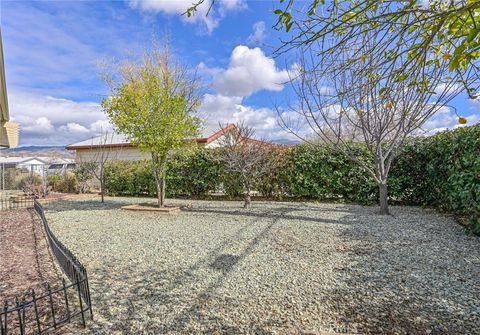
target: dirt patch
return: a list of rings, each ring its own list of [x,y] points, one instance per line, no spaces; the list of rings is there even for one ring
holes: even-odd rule
[[[51,300],[55,310],[56,323],[67,318],[67,312],[64,298],[65,291],[58,291],[62,285],[62,279],[61,270],[56,267],[55,261],[52,257],[44,232],[42,223],[33,209],[17,209],[0,212],[0,275],[0,301],[7,301],[10,309],[14,306],[17,297],[20,303],[33,300],[32,289],[35,290],[37,298],[43,296],[37,303],[39,319],[39,324],[42,330],[53,325],[53,317],[47,294],[49,284],[53,292]],[[38,328],[33,307],[30,303],[25,310],[24,319],[27,334],[34,334]],[[56,330],[52,329],[50,334],[64,334],[68,331],[76,331],[79,326],[78,320],[73,320],[72,324],[64,325]],[[78,301],[75,289],[70,287],[67,291],[71,311],[78,311]],[[19,319],[16,313],[10,313],[8,326],[16,332],[20,333]]]
[[[0,259],[0,296],[4,299],[10,299],[17,295],[19,296],[31,291],[31,288],[45,290],[47,283],[57,283],[61,281],[60,275],[56,269],[48,249],[48,245],[43,233],[40,221],[32,209],[19,209],[2,212],[0,216],[0,255],[3,255]]]
[[[180,209],[180,207],[174,206],[159,207],[155,204],[145,203],[141,203],[143,204],[139,204],[129,205],[121,207],[122,210],[137,211],[157,212],[158,213],[172,214],[178,212]]]

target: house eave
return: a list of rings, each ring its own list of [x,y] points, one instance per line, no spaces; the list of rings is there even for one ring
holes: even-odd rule
[[[0,125],[0,147],[7,148],[14,148],[18,146],[19,134],[19,124],[12,122],[2,122]]]

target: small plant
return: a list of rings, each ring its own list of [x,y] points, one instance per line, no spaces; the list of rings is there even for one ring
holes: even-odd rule
[[[77,180],[75,174],[71,172],[66,172],[66,173],[62,175],[61,180],[58,182],[57,187],[57,191],[63,193],[75,193],[77,190]]]
[[[95,169],[96,169],[98,164],[94,162],[87,162],[83,163],[78,163],[74,171],[75,176],[77,181],[77,187],[76,191],[81,194],[88,193],[89,189],[88,181],[93,178]]]
[[[39,192],[39,187],[42,183],[41,177],[35,174],[31,174],[20,179],[18,183],[17,188],[22,190],[26,196],[37,196]]]
[[[50,188],[51,186],[52,191],[58,191],[58,185],[61,181],[62,177],[62,175],[58,174],[52,174],[47,177],[47,183]]]

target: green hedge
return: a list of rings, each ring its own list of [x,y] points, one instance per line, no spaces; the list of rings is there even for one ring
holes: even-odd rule
[[[211,191],[218,189],[218,185],[222,171],[222,166],[214,159],[212,150],[202,149],[198,149],[194,155],[178,156],[169,161],[166,185],[166,191],[169,197],[173,197],[178,196],[182,197],[193,196],[199,197],[207,195]]]
[[[393,165],[389,181],[389,192],[391,200],[407,204],[433,206],[468,217],[473,229],[480,233],[480,125],[444,132],[428,138],[418,138],[407,144]],[[288,197],[324,200],[334,198],[365,204],[376,202],[378,198],[378,187],[366,171],[349,159],[325,146],[311,146],[303,144],[272,152],[271,163],[274,167],[271,172],[258,181],[255,187],[262,195],[279,198]],[[214,159],[215,151],[200,148],[194,155],[176,157],[169,162],[167,178],[167,195],[171,197],[205,196],[211,191],[222,189],[231,197],[241,196],[241,187],[237,176],[226,173],[221,164]],[[155,196],[156,192],[155,184],[149,161],[141,162],[113,162],[107,165],[106,186],[109,194],[114,195],[143,196]],[[358,146],[358,156],[367,163],[371,160],[365,148]]]
[[[156,188],[151,166],[149,161],[130,162],[128,161],[112,161],[105,165],[105,185],[107,193],[114,196],[124,195],[127,196],[156,196]]]
[[[414,141],[406,146],[402,153],[397,159],[392,168],[390,191],[392,196],[408,204],[434,206],[467,217],[474,231],[480,234],[480,125],[460,128],[454,130],[440,133],[434,136]]]
[[[325,199],[341,197],[346,200],[362,203],[370,203],[376,200],[377,194],[377,187],[375,183],[365,170],[348,158],[326,146],[313,146],[302,144],[290,148],[286,154],[286,166],[280,171],[284,175],[283,180],[285,193],[293,197],[317,199]],[[357,155],[363,160],[368,163],[369,157],[367,151],[359,146]]]
[[[270,159],[275,168],[268,174],[258,181],[255,187],[262,195],[267,196],[281,198],[286,196],[299,198],[322,199],[341,197],[350,201],[366,203],[376,200],[377,188],[375,184],[362,169],[348,159],[326,147],[314,147],[306,145],[298,145],[285,150],[277,150],[272,153]],[[214,159],[215,152],[207,149],[201,149],[192,155],[175,157],[169,161],[166,185],[167,195],[171,197],[206,196],[209,192],[221,189],[230,197],[237,197],[242,195],[242,190],[238,176],[226,172],[221,163]],[[155,184],[149,160],[139,162],[109,162],[106,167],[106,187],[109,195],[148,196],[154,196],[156,192]],[[366,161],[368,157],[364,149],[362,155]]]
[[[211,151],[200,149],[193,155],[175,157],[168,162],[168,170],[166,184],[167,197],[205,196],[211,191],[215,190],[222,174],[222,170],[218,163],[213,159]],[[106,164],[106,187],[108,194],[116,196],[120,195],[131,196],[156,196],[156,189],[155,182],[150,161],[128,162],[123,162],[113,161]]]

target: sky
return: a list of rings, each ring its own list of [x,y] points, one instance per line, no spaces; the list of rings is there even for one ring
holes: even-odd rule
[[[7,89],[11,119],[21,124],[20,145],[65,145],[97,136],[110,125],[100,106],[101,99],[107,97],[108,91],[100,76],[102,64],[129,57],[138,57],[151,46],[152,37],[168,35],[172,53],[190,68],[196,68],[205,85],[200,114],[205,121],[205,133],[212,132],[218,125],[243,121],[256,129],[257,136],[275,141],[284,142],[295,140],[279,126],[275,106],[284,104],[290,89],[285,85],[295,61],[293,55],[271,56],[285,33],[274,30],[276,1],[217,0],[214,10],[205,16],[207,7],[200,7],[198,13],[191,18],[181,15],[193,0],[61,1],[4,1],[0,1],[0,20],[4,47]],[[427,134],[458,126],[457,117],[451,108],[445,108],[424,125]],[[479,121],[480,102],[461,96],[449,103],[460,115],[468,117],[470,125]]]

